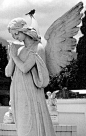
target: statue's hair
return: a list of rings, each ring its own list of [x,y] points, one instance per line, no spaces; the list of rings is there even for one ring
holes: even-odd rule
[[[26,21],[27,20],[25,20],[22,18],[16,18],[12,20],[11,19],[10,23],[9,23],[7,28],[8,28],[9,33],[11,33],[11,31],[18,31],[22,32],[27,35],[31,37],[35,40],[41,41],[41,38],[38,34],[35,28],[33,28],[29,26],[28,25]]]

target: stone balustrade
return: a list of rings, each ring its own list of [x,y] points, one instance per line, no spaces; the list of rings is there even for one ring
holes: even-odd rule
[[[70,126],[62,125],[56,125],[56,122],[54,125],[54,129],[56,133],[56,136],[77,136],[77,130],[76,126],[72,126],[68,125]],[[17,134],[15,124],[8,124],[0,123],[0,136],[17,136]]]

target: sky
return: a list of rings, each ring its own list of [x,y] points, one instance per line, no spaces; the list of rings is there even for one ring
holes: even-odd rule
[[[13,40],[12,35],[8,33],[7,26],[11,19],[12,20],[13,18],[20,17],[25,17],[25,14],[29,12],[30,10],[34,9],[36,10],[35,17],[38,23],[40,32],[40,33],[43,37],[46,31],[49,27],[55,20],[61,16],[70,9],[74,6],[79,2],[81,1],[79,0],[0,0],[0,37],[1,37],[7,40]],[[86,5],[86,0],[82,0],[82,1],[84,4],[84,9],[86,8],[85,3]]]

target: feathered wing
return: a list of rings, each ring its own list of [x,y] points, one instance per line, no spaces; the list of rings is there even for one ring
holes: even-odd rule
[[[50,74],[51,76],[55,76],[56,74],[60,74],[59,73],[62,69],[63,68],[70,64],[71,61],[73,60],[74,56],[75,53],[73,51],[76,45],[77,41],[74,37],[77,33],[78,33],[79,29],[78,25],[81,23],[81,19],[82,15],[81,11],[83,8],[83,4],[84,3],[80,2],[76,5],[66,13],[55,21],[48,29],[47,32],[46,32],[44,37],[47,41],[47,43],[45,47],[46,59],[47,66]]]

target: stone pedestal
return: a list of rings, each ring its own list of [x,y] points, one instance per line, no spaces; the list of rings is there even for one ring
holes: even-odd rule
[[[59,124],[58,116],[58,112],[56,108],[55,107],[51,107],[51,110],[49,111],[53,124]]]
[[[51,119],[54,125],[55,124],[59,124],[58,115],[57,106],[55,105],[49,105],[48,103],[48,108],[51,118]]]

